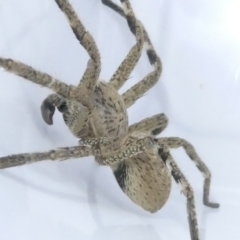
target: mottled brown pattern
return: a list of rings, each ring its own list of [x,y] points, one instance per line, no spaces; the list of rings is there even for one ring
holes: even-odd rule
[[[149,154],[145,153],[142,153],[125,161],[126,167],[127,169],[126,186],[123,190],[130,198],[134,202],[146,210],[153,213],[161,209],[166,202],[169,196],[171,188],[171,175],[164,163],[159,157],[156,153]]]
[[[136,44],[130,49],[129,53],[113,75],[109,82],[99,80],[101,65],[100,55],[94,40],[91,35],[86,29],[70,4],[67,0],[54,0],[65,15],[76,38],[85,49],[90,58],[80,82],[76,86],[68,85],[45,73],[40,72],[25,64],[9,59],[0,58],[0,66],[5,70],[41,86],[46,87],[54,92],[43,101],[41,108],[43,120],[49,125],[53,124],[53,116],[56,108],[62,113],[64,121],[74,135],[79,138],[79,146],[58,149],[45,152],[16,154],[0,158],[0,169],[24,165],[46,160],[58,161],[89,156],[94,156],[98,164],[110,166],[120,187],[131,200],[147,211],[155,212],[162,208],[169,196],[171,188],[171,175],[179,185],[187,200],[187,210],[191,239],[199,240],[198,228],[193,191],[190,185],[169,152],[169,148],[183,147],[187,154],[204,176],[204,186],[203,203],[209,207],[218,208],[219,204],[209,202],[209,197],[211,174],[204,162],[200,159],[192,145],[182,138],[154,138],[167,127],[168,119],[163,113],[142,120],[130,126],[128,122],[127,108],[131,105],[157,83],[162,71],[161,61],[156,52],[143,25],[134,15],[129,0],[121,0],[122,8],[110,0],[102,0],[102,3],[114,10],[126,19],[130,30],[136,38]],[[145,48],[150,64],[154,67],[153,71],[122,95],[117,92],[127,80],[140,58],[143,48]]]

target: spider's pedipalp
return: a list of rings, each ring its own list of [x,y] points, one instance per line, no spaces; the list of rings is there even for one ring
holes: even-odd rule
[[[65,111],[66,111],[67,106],[66,105],[66,100],[62,97],[59,95],[55,94],[51,94],[42,102],[41,107],[41,113],[44,120],[48,125],[52,125],[53,123],[53,117],[55,110],[56,106],[57,107],[59,111],[63,113]]]
[[[211,173],[207,166],[206,165],[201,159],[198,155],[192,144],[191,144],[185,140],[177,137],[168,137],[166,138],[161,138],[158,140],[159,144],[163,144],[169,148],[176,148],[183,147],[186,153],[189,157],[192,160],[203,175],[204,179],[204,183],[203,192],[204,192],[203,197],[203,201],[204,205],[205,205],[212,208],[216,208],[220,207],[218,203],[213,203],[209,201],[210,186],[211,178]]]
[[[74,147],[69,147],[53,150],[52,150],[45,152],[31,153],[27,153],[11,155],[3,157],[0,157],[0,169],[2,169],[24,165],[34,163],[41,161],[49,160],[54,161],[61,161],[73,158],[77,158],[91,156],[92,152],[90,148],[83,146],[78,146]]]

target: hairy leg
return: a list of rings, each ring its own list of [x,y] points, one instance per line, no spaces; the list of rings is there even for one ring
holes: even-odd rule
[[[71,88],[71,87],[47,74],[39,71],[27,65],[20,62],[15,61],[11,59],[0,58],[0,67],[4,68],[7,71],[15,74],[41,86],[46,87],[50,89],[60,95],[67,98],[69,96],[69,92]]]
[[[159,134],[167,127],[168,123],[168,119],[166,115],[162,113],[163,114],[158,114],[148,118],[144,119],[141,121],[130,126],[128,132],[129,135],[133,133],[133,132],[140,133],[146,133],[144,134],[155,136]]]
[[[87,32],[84,26],[81,22],[76,13],[71,5],[68,0],[55,0],[55,1],[58,6],[66,16],[68,20],[73,32],[80,43],[86,50],[88,53],[93,62],[100,65],[100,57],[98,49],[94,40],[89,32]]]
[[[162,70],[162,66],[161,61],[156,52],[152,44],[147,32],[143,26],[143,29],[145,46],[150,64],[154,66],[154,71],[153,71],[146,76],[146,77],[123,94],[123,97],[126,107],[130,107],[132,105],[150,89],[156,84],[160,77]],[[114,3],[110,0],[102,0],[103,4],[104,4],[112,9],[124,17],[127,18],[127,16],[123,9],[116,4]],[[129,76],[129,74],[126,79],[126,81]]]
[[[191,240],[199,240],[198,224],[197,221],[195,205],[194,194],[192,188],[189,183],[172,157],[169,152],[168,148],[163,144],[159,144],[159,148],[158,152],[160,156],[170,170],[173,177],[177,184],[180,185],[181,189],[182,192],[187,199],[187,207],[188,219],[191,237]]]
[[[122,16],[125,17],[125,14],[122,8],[116,4],[111,1],[113,0],[102,0],[102,3],[112,9],[118,13]]]
[[[66,16],[70,26],[77,39],[80,43],[85,49],[89,53],[90,59],[88,62],[86,70],[78,86],[77,90],[70,96],[74,99],[81,101],[83,97],[91,96],[95,88],[97,80],[98,80],[101,66],[101,61],[99,52],[95,42],[91,34],[87,31],[74,10],[68,0],[55,0],[58,6]]]
[[[128,0],[123,0],[122,2],[121,0],[123,7],[124,15],[127,19],[128,25],[132,33],[135,35],[137,43],[133,46],[128,54],[109,81],[109,84],[113,86],[115,89],[119,90],[127,80],[135,67],[141,55],[142,50],[143,46],[143,32],[142,25],[136,18],[130,4]],[[108,6],[110,6],[109,5],[105,3],[109,1],[106,1],[102,0],[102,3]],[[114,3],[111,4],[115,5]]]
[[[99,76],[101,65],[100,55],[98,49],[94,40],[90,33],[87,31],[69,2],[66,0],[55,0],[57,4],[62,11],[66,16],[68,20],[73,32],[80,43],[86,50],[88,53],[90,57],[90,59],[88,63],[88,66],[84,74],[80,83],[81,86],[84,86],[92,91],[93,91],[97,80]],[[91,75],[91,77],[88,76]]]
[[[68,85],[60,81],[45,73],[40,72],[29,66],[20,62],[15,61],[10,59],[0,58],[0,66],[6,70],[35,83],[48,88],[52,90],[63,97],[74,100],[79,100],[79,96],[86,95],[86,97],[92,93],[95,87],[97,79],[98,79],[101,65],[100,55],[94,40],[90,34],[86,30],[81,22],[70,4],[67,0],[55,0],[60,9],[64,12],[75,35],[78,40],[88,53],[90,57],[87,68],[78,87],[78,89],[72,86],[68,86]],[[83,94],[81,95],[79,91],[80,88]]]
[[[34,163],[41,161],[49,160],[54,161],[60,161],[69,159],[74,158],[86,157],[92,155],[92,152],[90,148],[83,146],[78,146],[74,147],[69,147],[52,150],[45,152],[31,153],[27,153],[11,155],[4,157],[0,157],[0,169],[8,168],[18,166]]]
[[[100,65],[96,64],[95,65],[91,58],[90,60],[89,58],[88,64],[87,62],[87,67],[79,83],[77,88],[80,90],[83,89],[89,94],[92,94],[95,88],[96,84],[97,81],[100,73]]]
[[[190,143],[183,139],[176,137],[169,137],[167,138],[160,138],[159,140],[159,144],[163,144],[169,148],[176,148],[183,147],[186,153],[193,162],[194,162],[197,167],[202,173],[205,179],[204,182],[204,186],[203,188],[204,192],[203,197],[203,201],[204,205],[205,205],[212,208],[218,208],[219,204],[217,203],[213,203],[209,201],[210,186],[211,178],[211,173],[207,166],[206,165],[201,159],[198,155],[194,148]]]

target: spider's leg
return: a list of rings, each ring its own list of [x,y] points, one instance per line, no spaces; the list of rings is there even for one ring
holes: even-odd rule
[[[52,150],[45,152],[31,153],[27,153],[11,155],[3,157],[0,157],[0,169],[8,168],[18,166],[34,163],[41,161],[49,160],[54,161],[60,161],[69,159],[73,158],[77,158],[90,156],[93,154],[92,153],[91,149],[85,146],[76,146],[74,147],[69,147]]]
[[[128,54],[118,68],[111,78],[109,82],[109,84],[113,86],[115,89],[119,90],[127,80],[135,67],[141,55],[144,41],[143,40],[143,30],[142,25],[136,18],[130,4],[128,0],[123,0],[122,3],[124,11],[124,15],[127,20],[129,28],[130,28],[131,32],[135,35],[137,43],[133,46]],[[101,1],[105,4],[106,4],[106,1]],[[111,4],[115,5],[114,3]]]
[[[161,61],[154,48],[151,42],[145,29],[143,29],[144,35],[144,39],[145,43],[144,46],[146,49],[147,55],[150,63],[154,68],[155,69],[151,72],[140,81],[124,93],[122,94],[125,104],[127,108],[131,106],[140,98],[150,89],[157,83],[160,77],[162,70],[162,65]]]
[[[163,114],[158,114],[148,118],[144,119],[141,121],[137,123],[131,125],[128,130],[128,134],[130,134],[134,132],[145,133],[145,134],[155,136],[159,134],[167,127],[168,123],[168,119],[166,115],[162,113]]]
[[[193,162],[194,162],[197,167],[202,173],[205,179],[204,180],[204,184],[203,191],[204,189],[203,200],[203,204],[209,207],[214,208],[218,208],[220,204],[216,203],[213,203],[209,201],[210,184],[211,180],[211,173],[207,166],[206,165],[201,159],[196,152],[194,148],[190,143],[183,139],[176,137],[170,137],[166,138],[160,138],[159,141],[160,144],[163,144],[169,148],[176,148],[183,147],[186,153]]]
[[[89,54],[90,58],[87,69],[84,74],[80,83],[80,86],[84,86],[87,90],[92,91],[94,90],[97,80],[99,76],[101,65],[100,55],[98,49],[94,40],[90,33],[86,30],[84,26],[78,17],[76,13],[70,3],[66,0],[55,0],[58,6],[66,16],[70,25],[71,28],[77,39]]]
[[[158,152],[160,156],[170,170],[173,177],[177,184],[180,185],[183,194],[184,194],[187,199],[187,207],[188,219],[191,237],[191,240],[199,240],[198,224],[197,221],[195,205],[194,194],[192,188],[187,180],[174,160],[170,154],[168,149],[165,145],[160,143]]]
[[[118,13],[122,16],[125,17],[125,14],[122,8],[116,4],[111,1],[113,0],[102,0],[102,3],[112,9]]]
[[[51,94],[42,102],[41,106],[41,110],[42,116],[44,120],[48,125],[52,125],[53,123],[53,117],[55,110],[56,106],[61,113],[65,112],[67,109],[67,104],[66,99],[59,95],[55,94]]]
[[[39,71],[23,63],[15,61],[11,59],[0,58],[0,67],[4,68],[7,71],[15,74],[41,86],[46,87],[50,89],[64,97],[68,97],[70,89],[70,86],[60,81],[45,73]]]
[[[145,46],[149,60],[150,64],[154,66],[154,71],[153,71],[146,76],[146,77],[123,94],[123,97],[126,107],[129,107],[134,104],[134,102],[142,96],[157,83],[161,74],[162,70],[162,66],[161,61],[156,52],[152,44],[147,32],[143,26],[143,29]],[[122,16],[126,18],[126,13],[124,13],[124,8],[122,9],[121,7],[114,3],[110,0],[102,0],[102,3],[109,7],[118,13]],[[130,73],[129,71],[128,75],[124,76],[126,81]],[[118,78],[113,78],[113,82],[118,81]],[[120,88],[123,84],[123,78],[121,82],[122,84],[118,87]],[[116,72],[116,76],[120,74],[120,72],[117,74]],[[132,71],[133,67],[131,70]]]
[[[87,62],[87,67],[79,83],[77,88],[82,91],[85,91],[86,93],[86,95],[91,95],[95,89],[96,83],[98,79],[100,71],[100,63],[99,61],[99,65],[94,64],[92,60],[93,59],[89,59],[88,64]]]

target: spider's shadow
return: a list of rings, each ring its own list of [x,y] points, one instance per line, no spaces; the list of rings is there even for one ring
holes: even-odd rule
[[[101,239],[111,239],[120,240],[131,239],[135,238],[139,240],[147,239],[156,240],[160,240],[158,234],[155,230],[151,225],[123,225],[119,226],[115,225],[107,226],[105,225],[98,208],[96,193],[96,177],[99,167],[94,163],[91,167],[92,174],[88,181],[83,175],[76,183],[76,177],[73,175],[68,177],[68,173],[70,173],[73,165],[69,169],[59,168],[62,174],[65,174],[64,178],[74,182],[76,185],[79,181],[83,182],[83,181],[87,182],[87,197],[89,204],[90,209],[92,216],[95,221],[97,228],[92,237],[92,239],[96,240]],[[45,193],[43,194],[51,195],[57,198],[62,198],[67,199],[73,201],[82,202],[87,200],[82,198],[77,195],[68,194],[45,187],[43,185],[34,183],[24,179],[24,177],[20,177],[9,171],[2,171],[1,176],[8,178],[17,183],[28,187],[33,189]],[[109,191],[102,189],[104,191],[101,191],[102,196],[109,198],[109,201],[112,201],[112,197],[108,193]],[[51,178],[49,175],[44,172],[43,176]],[[121,202],[119,200],[118,204],[121,206]],[[129,207],[129,212],[131,209]]]
[[[8,171],[2,171],[1,174],[1,176],[3,176],[17,183],[28,187],[43,193],[45,194],[54,196],[54,197],[67,199],[73,201],[81,201],[81,198],[79,198],[79,195],[73,196],[75,195],[65,193],[51,189],[48,188],[42,185],[35,183],[29,181],[24,179],[23,177],[20,177]]]

